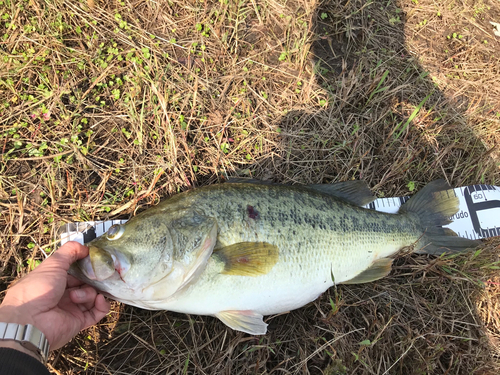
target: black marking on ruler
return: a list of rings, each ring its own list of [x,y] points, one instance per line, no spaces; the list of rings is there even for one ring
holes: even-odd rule
[[[369,203],[369,209],[375,210],[375,205],[374,201],[373,201]]]
[[[487,201],[487,196],[486,198],[485,190],[487,190],[486,185],[480,185],[481,187],[481,191],[483,195],[485,201]]]
[[[469,212],[469,213],[475,232],[484,237],[488,237],[488,232],[481,228],[478,216],[478,211],[486,210],[496,208],[500,208],[500,200],[492,200],[474,203],[472,199],[471,193],[476,191],[477,184],[473,186],[469,186],[464,189],[465,194],[464,195],[465,199]],[[472,191],[470,190],[475,189]]]
[[[87,243],[91,241],[97,237],[96,233],[95,228],[96,227],[92,226],[91,227],[84,231],[83,233],[84,243]]]

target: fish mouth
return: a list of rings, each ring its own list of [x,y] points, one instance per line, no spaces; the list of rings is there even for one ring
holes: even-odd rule
[[[89,244],[89,255],[84,258],[79,260],[72,265],[71,269],[75,276],[83,276],[87,279],[93,281],[103,281],[118,276],[123,282],[123,278],[130,268],[130,262],[120,253],[112,249],[105,249]]]

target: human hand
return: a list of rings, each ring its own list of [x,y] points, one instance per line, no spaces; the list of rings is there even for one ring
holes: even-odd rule
[[[49,342],[51,350],[58,349],[67,343],[81,330],[98,322],[109,312],[110,306],[102,294],[98,294],[94,288],[67,274],[70,265],[76,261],[88,256],[88,248],[76,242],[67,242],[34,270],[20,280],[8,290],[0,307],[0,321],[12,323],[31,324],[44,333]]]

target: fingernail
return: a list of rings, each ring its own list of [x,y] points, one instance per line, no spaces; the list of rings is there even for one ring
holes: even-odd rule
[[[75,289],[77,290],[74,290],[75,297],[77,297],[79,299],[84,299],[86,295],[86,292],[84,290],[80,289]]]

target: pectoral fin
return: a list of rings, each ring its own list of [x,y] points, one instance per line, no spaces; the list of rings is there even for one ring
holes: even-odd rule
[[[373,262],[371,266],[353,278],[347,281],[343,282],[343,284],[355,284],[368,283],[382,278],[388,275],[391,271],[392,259],[386,258],[382,258]]]
[[[227,311],[222,311],[216,314],[217,319],[218,318],[225,324],[232,329],[254,335],[264,335],[267,331],[267,324],[263,320],[263,316],[251,310],[245,310],[241,311],[235,310],[229,310]]]
[[[277,246],[264,242],[243,242],[231,245],[213,251],[224,262],[225,266],[222,274],[245,276],[258,276],[266,274],[272,269],[277,262],[279,257],[279,250]]]

